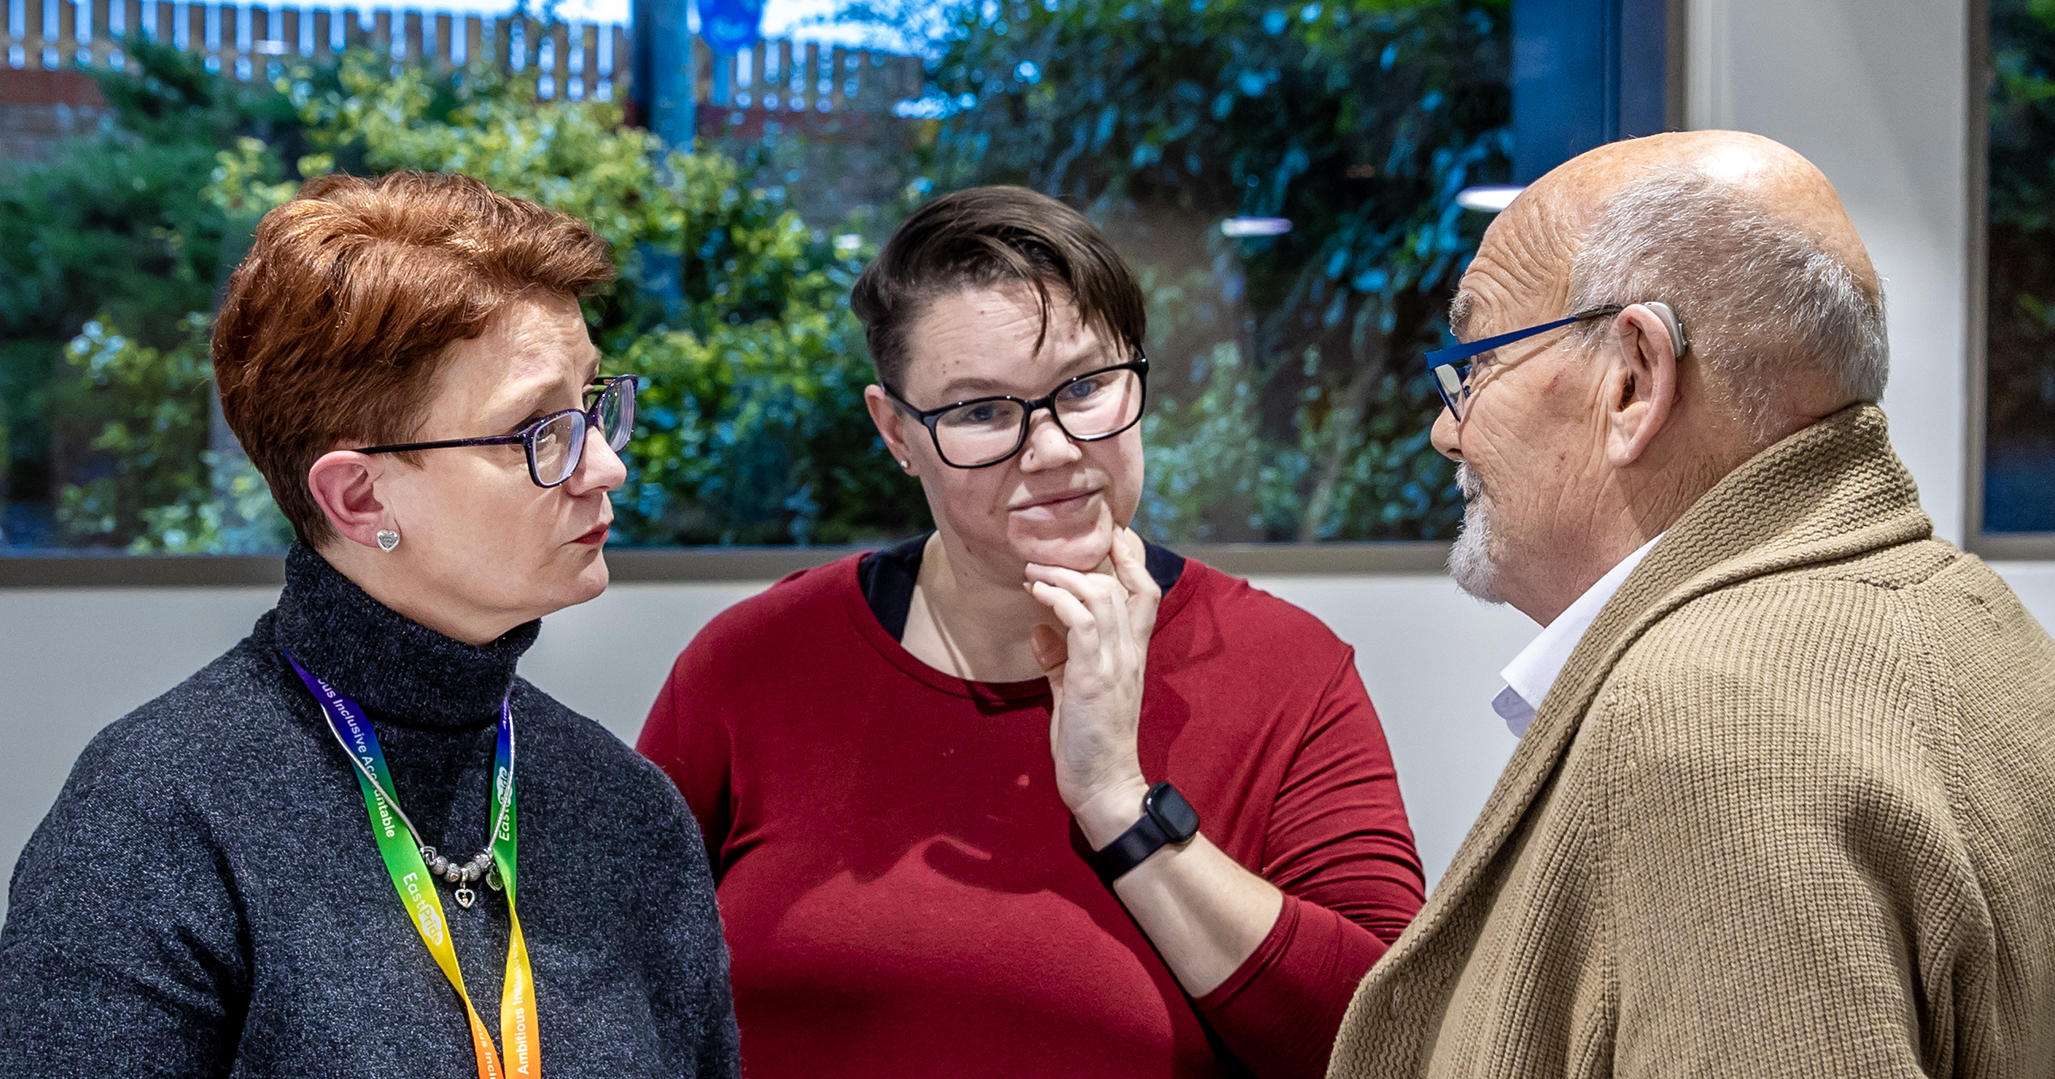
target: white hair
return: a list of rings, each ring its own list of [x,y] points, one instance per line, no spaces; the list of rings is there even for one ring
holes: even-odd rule
[[[1766,441],[1780,434],[1777,405],[1786,388],[1821,378],[1846,400],[1874,402],[1881,397],[1889,370],[1882,292],[1800,226],[1732,186],[1687,167],[1658,167],[1610,197],[1600,208],[1571,267],[1571,311],[1660,299],[1672,307],[1683,324],[1692,356],[1733,393],[1735,407],[1752,432]]]

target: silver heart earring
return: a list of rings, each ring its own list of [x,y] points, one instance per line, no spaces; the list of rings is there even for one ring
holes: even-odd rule
[[[400,535],[396,530],[388,529],[381,529],[376,534],[375,539],[381,550],[388,553],[392,551],[399,545]]]

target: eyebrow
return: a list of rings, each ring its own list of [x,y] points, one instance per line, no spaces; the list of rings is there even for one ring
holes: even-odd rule
[[[981,377],[962,377],[945,383],[939,395],[952,401],[968,400],[971,396],[987,394],[1013,396],[1010,387],[998,381]],[[1055,382],[1060,383],[1079,374],[1111,365],[1105,362],[1108,350],[1102,342],[1080,353],[1062,366]]]
[[[1448,317],[1449,327],[1452,334],[1460,340],[1466,337],[1475,302],[1474,294],[1466,289],[1460,289],[1451,300]]]

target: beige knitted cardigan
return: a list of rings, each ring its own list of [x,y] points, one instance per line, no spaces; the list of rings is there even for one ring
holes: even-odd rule
[[[1935,538],[1875,407],[1854,406],[1779,442],[1725,478],[1664,535],[1579,642],[1442,881],[1415,922],[1365,980],[1348,1008],[1329,1076],[2055,1076],[2055,644],[1984,563]]]

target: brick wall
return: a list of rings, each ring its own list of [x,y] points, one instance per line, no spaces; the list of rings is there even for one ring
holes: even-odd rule
[[[77,71],[43,71],[0,68],[0,167],[17,162],[34,162],[46,159],[62,139],[92,131],[106,106],[93,79]]]

